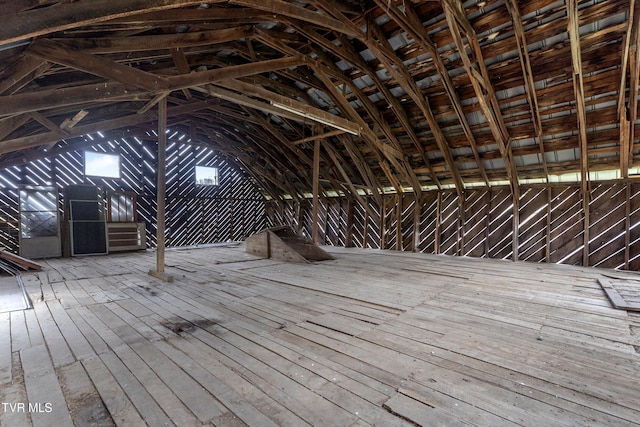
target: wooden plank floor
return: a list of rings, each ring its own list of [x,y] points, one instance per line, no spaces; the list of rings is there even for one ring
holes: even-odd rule
[[[540,426],[620,426],[640,424],[640,314],[613,309],[597,281],[602,271],[584,268],[358,249],[328,248],[337,260],[306,265],[288,264],[249,256],[242,246],[168,250],[166,271],[174,276],[174,283],[164,283],[146,274],[155,263],[155,253],[143,252],[97,257],[47,260],[44,271],[22,276],[35,309],[0,314],[0,424],[4,426],[120,426],[208,425],[231,426],[409,426],[413,425]]]

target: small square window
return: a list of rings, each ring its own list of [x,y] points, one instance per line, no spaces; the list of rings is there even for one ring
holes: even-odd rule
[[[115,154],[110,154],[87,151],[85,151],[85,175],[90,176],[112,178],[120,178],[120,156]]]
[[[216,186],[219,184],[218,175],[218,168],[214,167],[196,166],[195,168],[196,184],[199,185],[212,186]]]

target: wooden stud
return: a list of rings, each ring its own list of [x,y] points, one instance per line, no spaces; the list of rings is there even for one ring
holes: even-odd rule
[[[384,196],[379,208],[380,212],[379,228],[380,230],[380,249],[386,249],[386,204]]]
[[[452,0],[443,0],[442,4],[445,14],[446,20],[476,95],[477,99],[501,154],[512,191],[515,197],[519,197],[519,183],[510,143],[511,139],[502,114],[499,103],[490,79],[478,38],[460,2]],[[463,35],[467,42],[471,57],[467,52],[467,46],[463,40]]]
[[[576,112],[578,124],[581,168],[581,184],[584,197],[589,190],[589,173],[588,150],[587,123],[585,103],[585,93],[582,67],[581,50],[579,28],[578,0],[567,0],[568,18],[568,30],[570,39],[573,73],[573,83],[576,107]],[[588,209],[585,209],[585,217],[588,222]]]
[[[434,243],[434,253],[439,255],[440,251],[440,237],[441,229],[442,207],[442,192],[438,191],[437,197],[436,218],[435,230]]]
[[[519,198],[516,198],[513,194],[513,204],[512,237],[512,259],[514,262],[519,260],[519,236],[520,214],[519,210],[520,206]]]
[[[313,242],[316,246],[319,241],[319,223],[318,225],[319,219],[318,213],[319,207],[319,200],[318,196],[319,190],[319,178],[320,156],[320,139],[314,141],[313,173],[313,195],[312,218],[313,223],[312,232],[312,236]]]
[[[354,217],[354,201],[352,197],[347,197],[346,219],[345,246],[348,247],[353,247],[353,239]]]
[[[583,260],[582,264],[585,268],[589,266],[589,258],[590,250],[589,246],[590,236],[590,191],[582,191],[582,204],[584,221],[583,244]]]
[[[631,221],[630,217],[631,213],[631,182],[627,181],[625,184],[625,250],[624,255],[625,269],[629,270],[630,254],[630,237]]]
[[[550,264],[551,260],[551,216],[552,188],[548,186],[547,191],[547,195],[546,218],[546,223],[545,252],[545,261]]]
[[[420,226],[420,222],[422,210],[422,196],[414,195],[415,199],[414,220],[413,246],[413,252],[419,252],[420,237],[421,233]]]
[[[402,224],[403,202],[403,195],[399,193],[396,196],[396,250],[401,251],[403,250],[403,241]]]
[[[370,217],[369,212],[368,214],[369,209],[365,209],[363,214],[364,216],[364,220],[362,242],[362,247],[367,249],[369,230],[369,221]],[[369,197],[365,198],[367,205],[369,202]]]
[[[158,104],[158,131],[157,176],[157,200],[156,257],[156,270],[149,270],[149,274],[167,282],[173,281],[173,277],[165,273],[165,223],[166,183],[166,153],[167,137],[166,133],[167,125],[167,101],[165,96]]]

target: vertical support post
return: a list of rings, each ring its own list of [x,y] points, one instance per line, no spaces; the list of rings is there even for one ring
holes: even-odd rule
[[[630,218],[631,210],[631,182],[627,180],[626,185],[626,192],[625,209],[626,213],[625,218],[625,269],[629,270],[630,252],[630,234],[631,222]]]
[[[167,115],[167,100],[165,95],[158,104],[158,142],[157,165],[157,203],[156,236],[156,270],[149,270],[149,274],[167,282],[173,281],[173,277],[165,273],[165,218],[166,214],[165,210],[166,196],[166,153],[167,139],[166,135]]]
[[[465,209],[466,199],[466,195],[464,191],[461,191],[458,201],[458,210],[459,210],[457,230],[457,244],[456,242],[457,250],[457,256],[464,256],[465,233],[464,228],[466,220]]]
[[[584,217],[583,248],[583,261],[582,265],[585,267],[589,266],[589,251],[590,229],[590,205],[589,201],[590,197],[590,193],[587,187],[583,184],[582,193],[582,197]]]
[[[545,259],[547,263],[551,262],[551,213],[552,191],[551,187],[547,187],[547,196],[546,219],[546,236],[545,255]]]
[[[302,200],[296,200],[296,211],[297,225],[296,230],[298,234],[300,234],[302,230],[303,226],[303,213]]]
[[[386,249],[385,245],[386,237],[386,203],[383,195],[381,199],[381,204],[379,209],[380,211],[380,219],[379,223],[380,233],[380,249]]]
[[[519,257],[519,224],[520,220],[519,211],[520,202],[518,197],[514,193],[513,198],[513,220],[512,231],[513,231],[512,238],[512,248],[513,262],[518,261]]]
[[[403,247],[402,219],[403,207],[403,196],[401,193],[397,193],[396,196],[396,251],[402,251]]]
[[[486,193],[486,198],[488,199],[485,205],[485,221],[484,234],[485,232],[484,241],[484,251],[485,257],[490,258],[490,246],[489,242],[490,236],[490,227],[491,223],[490,218],[492,197],[491,190],[487,188]]]
[[[318,236],[319,232],[319,223],[318,225],[319,219],[318,213],[319,211],[319,174],[320,152],[320,139],[316,139],[314,142],[313,174],[313,203],[312,210],[313,224],[312,233],[313,243],[318,246],[319,238]]]
[[[364,214],[363,237],[362,246],[363,248],[367,248],[368,241],[369,227],[369,221],[370,217],[368,211],[370,210],[366,208],[369,206],[366,206],[364,210]],[[363,200],[368,204],[369,204],[369,198],[367,197]]]
[[[421,211],[422,207],[422,201],[419,195],[415,194],[414,225],[413,247],[412,250],[414,252],[419,252],[420,236],[421,235],[420,228]]]
[[[441,224],[441,220],[442,214],[441,216],[442,204],[442,194],[439,190],[437,195],[436,218],[435,228],[434,245],[434,253],[439,255],[440,251],[440,242]]]
[[[345,247],[353,247],[353,232],[354,206],[354,201],[352,197],[347,198],[346,218],[347,222],[346,226]]]

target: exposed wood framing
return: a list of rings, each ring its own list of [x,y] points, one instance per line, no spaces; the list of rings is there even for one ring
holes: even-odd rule
[[[183,50],[182,48],[171,48],[171,52],[172,58],[180,74],[188,74],[191,70]],[[187,100],[191,100],[192,98],[191,94],[189,90],[185,88],[181,90]],[[255,63],[255,58],[253,58],[253,59]]]
[[[133,89],[128,85],[118,82],[106,82],[102,83],[63,89],[57,89],[34,93],[26,93],[17,95],[0,97],[0,116],[50,109],[66,105],[74,105],[89,102],[109,101],[113,102],[125,99],[136,100],[151,98],[154,94],[145,89]],[[162,87],[161,92],[177,90],[191,87],[200,86],[225,79],[236,78],[253,74],[271,71],[302,64],[299,59],[289,57],[256,63],[252,63],[184,75],[173,76],[166,79],[168,83]]]
[[[157,119],[154,115],[138,114],[116,119],[101,121],[81,126],[77,126],[68,132],[70,137],[76,137],[100,131],[106,131],[149,122],[153,122]],[[52,143],[60,140],[59,135],[55,132],[48,132],[46,133],[0,141],[0,154],[8,153],[13,151],[31,148]],[[170,117],[207,108],[210,102],[205,101],[178,107],[173,107],[168,109],[168,117]]]
[[[166,182],[166,176],[167,124],[167,101],[165,96],[158,104],[158,144],[157,161],[158,165],[157,172],[157,199],[156,204],[157,208],[156,225],[156,270],[149,270],[149,274],[168,282],[173,281],[173,277],[165,273],[165,226]]]
[[[36,77],[46,71],[51,65],[40,59],[32,57],[28,55],[23,55],[22,57],[11,65],[4,69],[2,75],[0,75],[0,95],[9,95],[23,87],[27,83],[31,81]]]
[[[580,44],[578,0],[567,0],[568,27],[571,49],[573,85],[574,89],[580,151],[581,171],[581,180],[582,190],[585,197],[587,196],[589,175],[588,144],[586,111],[585,104],[585,93],[582,64],[581,46]]]
[[[621,78],[618,100],[618,114],[620,125],[620,168],[622,178],[629,178],[629,168],[632,164],[633,146],[635,139],[635,124],[638,118],[638,86],[640,78],[640,49],[638,45],[640,41],[640,2],[636,0],[629,0],[629,15],[622,53]]]
[[[344,131],[340,130],[335,130],[333,131],[325,132],[321,134],[307,137],[294,141],[290,143],[294,145],[299,145],[307,142],[311,142],[316,140],[319,139],[325,139],[334,136],[340,135],[345,133]]]
[[[409,34],[416,40],[420,42],[425,49],[429,52],[430,56],[434,63],[437,73],[440,78],[458,119],[473,151],[475,161],[483,181],[488,187],[490,184],[486,172],[479,154],[474,136],[465,114],[463,107],[452,80],[441,56],[418,15],[413,5],[405,2],[402,3],[404,10],[400,10],[397,4],[390,4],[382,0],[376,0],[377,4],[387,10],[391,17]],[[396,99],[393,95],[391,98]]]
[[[583,236],[583,265],[588,267],[589,263],[590,217],[590,196],[589,173],[588,144],[584,81],[583,77],[582,62],[579,27],[580,20],[577,0],[567,0],[568,28],[571,48],[573,85],[574,89],[578,130],[581,166],[581,191],[583,210],[584,231]]]
[[[334,84],[324,72],[322,69],[315,68],[316,73],[320,79],[324,82],[327,88],[333,95],[346,115],[356,121],[361,126],[363,136],[383,153],[387,159],[413,187],[414,191],[420,193],[421,189],[416,177],[412,169],[406,165],[404,156],[400,150],[380,140],[374,131],[373,132],[351,105],[338,93]],[[400,193],[404,191],[403,186],[399,183],[396,187],[396,192]]]
[[[323,65],[315,63],[313,67],[318,77],[324,80],[325,87],[336,102],[340,101],[346,112],[351,114],[351,118],[355,120],[360,124],[360,128],[363,132],[365,142],[373,148],[379,163],[388,180],[392,183],[397,192],[403,192],[402,186],[394,175],[392,171],[385,162],[389,161],[396,165],[400,171],[405,171],[405,176],[408,176],[406,170],[399,162],[404,159],[404,155],[400,149],[399,144],[391,145],[383,143],[358,114],[354,112],[352,107],[343,99],[343,95],[337,92],[334,85],[326,74],[330,74],[340,77],[341,73],[336,70],[335,66]],[[271,37],[268,33],[262,31],[260,34],[260,39],[292,55],[296,53]],[[365,106],[370,106],[371,104],[365,96],[360,97]],[[381,129],[385,130],[389,127],[383,125]],[[379,114],[372,114],[373,118],[379,116]],[[343,81],[343,85],[347,85],[347,81]],[[326,73],[325,67],[330,67]],[[352,87],[353,91],[358,88]],[[411,183],[411,178],[407,180]],[[396,140],[392,137],[391,141]],[[389,130],[388,135],[392,133]],[[317,53],[322,56],[321,52]]]
[[[543,131],[540,110],[530,58],[528,50],[528,45],[522,20],[520,9],[516,0],[506,0],[505,5],[512,18],[514,33],[517,45],[527,97],[529,104],[535,135],[540,151],[540,156],[543,167],[546,180],[549,181],[549,175],[543,139]]]
[[[475,92],[477,100],[480,105],[492,134],[498,146],[505,165],[506,172],[514,198],[519,198],[519,184],[511,147],[511,140],[496,97],[485,62],[483,54],[478,42],[476,34],[459,2],[452,0],[441,0],[446,15],[446,19],[462,60]],[[470,50],[472,57],[467,53],[467,46]],[[467,43],[463,42],[463,37],[467,39]]]
[[[28,115],[36,121],[41,124],[49,130],[58,135],[61,139],[69,136],[69,133],[65,131],[59,126],[54,123],[46,117],[41,114],[37,112],[32,112]]]
[[[77,38],[70,41],[63,39],[52,39],[58,42],[65,43],[70,47],[79,49],[93,54],[143,52],[154,51],[159,49],[188,48],[211,45],[233,41],[239,38],[249,37],[254,33],[251,26],[239,26],[234,28],[179,34],[169,34],[127,37],[111,37],[106,44],[101,38],[94,39],[89,37]]]
[[[322,15],[308,10],[294,4],[279,0],[229,0],[230,4],[235,4],[252,7],[257,9],[266,11],[320,26],[326,28],[342,33],[353,36],[357,34],[352,27],[342,22],[333,19],[326,15]]]
[[[45,14],[36,9],[15,14],[4,17],[3,24],[0,28],[0,44],[7,44],[83,25],[88,25],[106,21],[111,19],[133,15],[140,13],[200,4],[200,1],[186,0],[96,0],[91,2],[79,4],[58,4],[54,7],[50,7]],[[219,0],[213,0],[213,4]]]
[[[377,42],[371,38],[367,37],[364,41],[368,47],[378,54],[379,58],[389,73],[393,75],[394,77],[416,104],[427,121],[434,136],[437,144],[447,164],[452,175],[457,191],[459,195],[463,192],[464,186],[450,151],[449,146],[431,108],[428,98],[422,94],[422,92],[415,81],[411,78],[411,74],[404,64],[397,56],[391,48],[386,38],[381,32],[380,28],[371,19],[367,23],[367,29],[375,34]],[[424,146],[419,148],[424,150]]]
[[[319,234],[318,230],[319,226],[319,182],[320,160],[321,141],[318,139],[314,141],[313,171],[313,197],[312,216],[313,226],[312,239],[314,244],[319,245]]]

